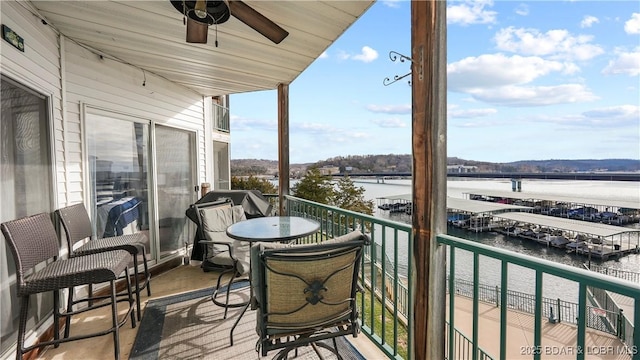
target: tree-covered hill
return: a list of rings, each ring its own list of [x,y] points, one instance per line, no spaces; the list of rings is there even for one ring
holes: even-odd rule
[[[505,163],[496,163],[461,159],[456,157],[451,157],[446,160],[448,165],[476,166],[476,172],[528,172],[532,173],[563,172],[640,172],[640,160],[630,159],[594,159],[572,160],[562,159],[540,160],[527,160]],[[303,174],[309,166],[321,167],[338,167],[342,173],[346,170],[352,173],[377,172],[402,173],[412,172],[412,162],[411,155],[387,154],[389,155],[359,155],[335,157],[313,163],[299,164],[290,164],[292,175]],[[232,176],[262,175],[269,176],[275,176],[278,170],[277,161],[273,160],[241,159],[243,160],[231,160]]]

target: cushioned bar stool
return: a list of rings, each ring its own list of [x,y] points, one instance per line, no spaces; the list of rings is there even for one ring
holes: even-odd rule
[[[65,231],[70,257],[74,257],[114,250],[124,250],[128,252],[133,259],[136,302],[138,321],[141,317],[140,292],[146,288],[148,297],[151,295],[150,286],[150,275],[147,261],[145,248],[146,236],[140,233],[95,239],[93,235],[92,226],[89,216],[84,204],[80,203],[59,209],[55,212],[59,219]],[[140,284],[138,266],[138,257],[141,253],[143,261],[145,280]],[[75,302],[71,292],[68,299],[68,306],[72,307]],[[91,239],[83,245],[74,249],[76,244],[87,239]]]
[[[135,301],[131,289],[128,266],[130,254],[122,250],[101,253],[66,259],[59,259],[58,236],[48,213],[43,213],[2,223],[0,227],[11,249],[16,265],[17,295],[20,299],[20,318],[17,339],[16,359],[21,360],[24,354],[36,348],[52,345],[57,348],[61,343],[109,334],[113,334],[115,359],[119,359],[119,328],[131,317],[132,327],[136,326],[133,310]],[[53,291],[53,325],[54,329],[53,340],[41,342],[27,347],[24,344],[30,296],[34,294]],[[60,290],[73,291],[75,286],[103,283],[108,283],[110,287],[109,301],[100,303],[74,311],[60,312]],[[97,332],[70,337],[68,329],[72,315],[111,304],[112,328]],[[124,273],[127,282],[128,298],[123,300],[129,303],[128,311],[122,319],[118,319],[116,288],[116,280]],[[60,317],[65,317],[67,326],[64,337],[60,338]],[[41,264],[50,259],[55,260],[36,270],[35,265]]]

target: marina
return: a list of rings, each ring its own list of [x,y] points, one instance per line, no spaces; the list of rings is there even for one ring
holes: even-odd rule
[[[482,190],[468,189],[459,191],[465,198],[447,197],[447,221],[449,225],[473,232],[495,232],[510,237],[516,237],[549,247],[564,249],[567,253],[579,255],[600,260],[618,259],[626,255],[640,253],[640,202],[634,200],[604,199],[574,196],[536,193],[522,193],[518,191]],[[377,207],[384,212],[411,214],[411,194],[376,197]]]

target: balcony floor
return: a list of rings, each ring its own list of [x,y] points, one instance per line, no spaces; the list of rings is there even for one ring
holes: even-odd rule
[[[151,282],[152,296],[142,298],[143,310],[149,300],[213,286],[218,274],[212,272],[204,273],[197,264],[178,267],[153,277]],[[58,348],[49,347],[34,359],[44,360],[77,359],[113,359],[113,348],[112,335],[61,344]],[[509,310],[508,331],[507,359],[530,359],[533,341],[533,317],[528,314]],[[543,355],[551,356],[555,359],[575,359],[576,329],[574,325],[564,323],[552,324],[545,320],[543,324]],[[499,308],[494,305],[480,303],[479,346],[497,359],[499,352]],[[244,316],[239,328],[233,333],[237,344],[233,347],[227,347],[221,352],[233,353],[235,358],[271,359],[278,351],[271,351],[267,357],[260,357],[254,347],[258,337],[254,330],[255,316]],[[622,343],[613,336],[593,330],[587,329],[588,359],[630,359],[624,352]],[[90,312],[84,316],[78,316],[72,320],[72,335],[106,328],[110,322],[109,307]],[[470,338],[472,334],[472,302],[467,298],[456,296],[456,327]],[[348,338],[366,359],[380,360],[388,358],[362,333],[358,338]],[[120,329],[121,359],[128,359],[139,328],[132,329],[129,321]],[[210,358],[224,359],[223,353],[215,353]],[[231,315],[226,321],[232,324],[236,318]],[[246,336],[253,337],[247,341]]]
[[[143,314],[147,301],[158,298],[213,286],[218,275],[213,272],[204,273],[196,263],[191,265],[181,266],[153,277],[151,281],[152,297],[146,297],[146,290],[142,298]],[[75,359],[113,359],[113,343],[111,334],[103,336],[61,344],[58,348],[48,347],[35,359],[46,360]],[[224,350],[227,354],[231,349],[233,354],[247,354],[233,357],[234,358],[271,359],[278,351],[271,351],[267,357],[260,357],[259,353],[255,351],[255,345],[258,338],[255,331],[249,331],[255,328],[255,316],[244,315],[241,323],[234,333],[235,346]],[[94,331],[106,328],[110,322],[110,307],[104,307],[73,318],[71,329],[71,335]],[[121,359],[128,359],[138,331],[139,325],[132,330],[130,320],[120,328],[120,345]],[[387,357],[362,334],[356,338],[347,338],[360,352],[366,359],[384,359]],[[223,359],[223,354],[212,354],[211,358]],[[231,315],[226,321],[231,324],[235,321],[236,317]],[[240,341],[243,336],[252,336],[251,341]],[[244,332],[240,329],[250,329]]]

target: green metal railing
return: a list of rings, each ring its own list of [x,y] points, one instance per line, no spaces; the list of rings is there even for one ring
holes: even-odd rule
[[[359,230],[369,235],[373,243],[380,246],[367,246],[361,270],[363,280],[371,294],[376,296],[364,296],[360,298],[360,318],[363,332],[391,358],[399,359],[412,358],[412,336],[402,335],[411,330],[413,318],[402,316],[397,305],[398,294],[402,293],[399,279],[404,278],[411,284],[412,278],[409,272],[412,250],[410,233],[411,229],[408,225],[378,218],[289,196],[287,196],[287,215],[300,216],[317,220],[320,224],[320,231],[314,235],[300,240],[303,242],[320,242],[326,239],[346,234],[354,230]],[[403,267],[389,265],[402,263],[399,258],[403,253],[405,257]],[[392,273],[391,281],[387,281],[386,273]],[[409,309],[412,300],[409,296]]]
[[[588,317],[592,314],[588,309],[587,287],[593,287],[617,293],[634,298],[634,324],[640,324],[640,285],[582,269],[541,259],[446,235],[437,235],[438,243],[449,246],[449,267],[450,271],[449,288],[455,288],[455,250],[460,249],[471,252],[473,256],[473,318],[471,342],[475,345],[473,354],[477,353],[478,335],[480,287],[479,278],[479,262],[480,256],[496,259],[501,262],[501,287],[504,291],[500,293],[500,303],[508,304],[508,274],[509,265],[515,265],[535,271],[534,314],[534,338],[531,346],[533,359],[540,359],[543,353],[542,340],[543,302],[543,275],[556,276],[577,283],[579,287],[578,297],[577,326],[577,339],[575,348],[576,359],[582,360],[589,351],[592,345],[586,343],[586,333]],[[500,360],[506,359],[507,353],[507,306],[501,306],[500,311]],[[632,359],[639,360],[638,345],[640,345],[640,332],[634,332],[632,345],[626,349]],[[449,296],[449,321],[455,325],[455,296]],[[451,337],[453,331],[449,329]]]
[[[587,320],[586,327],[615,335],[623,340],[619,323],[622,321],[621,312],[601,306],[595,306],[587,305]],[[546,319],[555,323],[563,322],[577,325],[578,319],[579,304],[557,298],[542,297],[542,301],[543,305],[542,316]],[[536,304],[536,295],[512,290],[507,290],[507,298],[506,307],[520,312],[531,314],[535,314]],[[481,283],[477,285],[478,289],[478,300],[487,303],[495,304],[498,308],[501,304],[501,293],[502,289],[498,286],[492,286]],[[473,298],[474,290],[474,282],[462,279],[455,279],[455,295]],[[448,284],[447,291],[449,291]]]
[[[551,318],[547,310],[556,305],[556,315],[564,322],[575,322],[577,330],[576,359],[583,360],[586,354],[586,330],[588,326],[606,331],[608,330],[592,324],[602,324],[604,317],[593,311],[587,296],[587,287],[594,287],[618,293],[635,299],[634,324],[640,324],[640,285],[565,265],[489,246],[443,234],[436,237],[440,244],[448,246],[449,256],[449,272],[448,287],[456,289],[462,285],[456,277],[455,257],[456,249],[473,253],[473,281],[466,285],[465,293],[473,299],[472,334],[468,338],[453,327],[446,326],[446,359],[492,359],[478,345],[479,302],[485,297],[505,306],[500,307],[499,359],[507,359],[507,311],[511,308],[524,307],[534,315],[533,359],[541,359],[542,321]],[[411,227],[407,224],[387,220],[309,201],[286,195],[286,210],[288,215],[311,218],[321,222],[320,232],[301,240],[305,242],[320,242],[325,239],[345,234],[356,229],[368,234],[375,245],[366,249],[361,272],[365,283],[373,296],[360,298],[362,331],[392,359],[413,358],[412,316],[408,316],[412,308],[413,297],[410,291],[414,280],[409,270],[413,261]],[[579,288],[577,306],[570,306],[556,299],[552,300],[543,297],[543,275],[557,276],[575,282]],[[535,294],[518,293],[508,289],[508,268],[515,265],[535,271]],[[501,264],[501,284],[497,292],[495,287],[486,290],[479,281],[479,257],[496,258]],[[640,344],[640,331],[625,334],[629,345],[627,350],[633,360],[640,360],[637,348]],[[449,296],[449,323],[455,324],[455,296]],[[382,312],[376,310],[381,302],[385,306]]]
[[[454,328],[453,330],[454,338],[453,346],[454,348],[454,356],[446,356],[445,359],[468,359],[475,358],[472,352],[474,348],[471,340],[461,332]],[[482,350],[483,349],[478,348],[477,352],[477,358],[481,360],[493,360],[493,358]],[[450,324],[447,322],[445,325],[445,348],[448,349],[449,347],[450,328]]]
[[[625,270],[618,269],[595,264],[592,264],[589,270],[604,274],[623,279],[633,282],[640,283],[640,272],[629,271]]]

